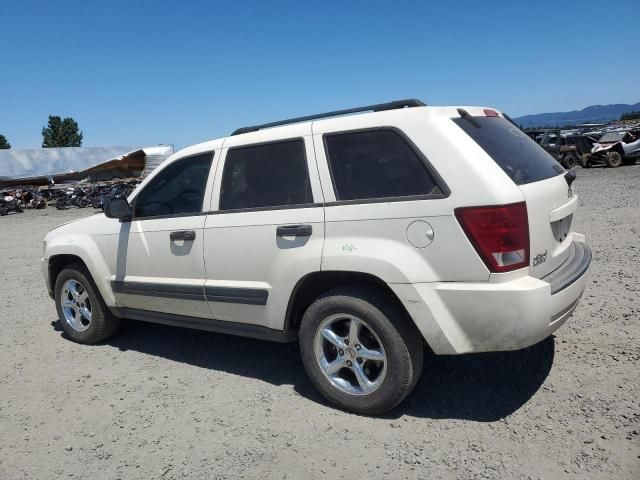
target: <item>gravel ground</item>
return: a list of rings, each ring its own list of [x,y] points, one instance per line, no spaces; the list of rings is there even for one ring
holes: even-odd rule
[[[89,211],[35,211],[0,218],[3,246],[0,267],[0,479],[80,479],[329,478],[423,478],[640,479],[640,295],[640,245],[640,165],[615,169],[579,169],[576,190],[581,196],[581,208],[576,219],[578,230],[586,233],[594,254],[591,280],[583,300],[570,321],[552,337],[531,348],[517,352],[451,357],[427,356],[424,374],[413,396],[384,418],[367,418],[341,412],[327,405],[306,379],[295,345],[281,345],[215,334],[133,322],[118,336],[99,346],[80,346],[63,338],[52,301],[47,296],[40,273],[41,240],[48,230],[61,222],[87,215]]]

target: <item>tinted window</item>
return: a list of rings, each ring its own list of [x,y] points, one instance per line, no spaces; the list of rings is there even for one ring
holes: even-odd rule
[[[442,192],[429,173],[424,163],[400,135],[390,130],[368,131],[329,135],[325,136],[325,143],[335,188],[337,199],[342,200],[366,199],[433,194],[441,194]]]
[[[307,167],[304,143],[301,139],[232,149],[228,151],[222,179],[220,206],[222,210],[304,204],[313,202]]]
[[[193,157],[178,161],[166,167],[151,180],[135,199],[134,217],[143,217],[202,212],[204,193],[212,159],[212,153],[199,156]]]
[[[556,176],[564,170],[551,155],[519,129],[502,117],[473,117],[473,122],[460,117],[452,120],[467,133],[503,170],[517,185],[527,184]]]

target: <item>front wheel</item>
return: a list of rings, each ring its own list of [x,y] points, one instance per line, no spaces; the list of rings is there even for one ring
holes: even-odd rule
[[[622,156],[619,152],[613,151],[607,153],[607,164],[609,167],[614,168],[618,167],[622,165]]]
[[[324,294],[308,308],[302,319],[299,335],[301,355],[305,369],[315,387],[330,401],[342,409],[362,414],[383,414],[399,404],[412,390],[420,377],[423,361],[423,348],[421,334],[403,310],[383,291],[358,287],[343,287]]]
[[[106,306],[97,288],[93,282],[88,271],[82,265],[71,265],[60,272],[55,282],[55,302],[59,319],[66,334],[75,342],[86,344],[94,344],[102,341],[115,334],[120,325],[120,319],[112,314]]]

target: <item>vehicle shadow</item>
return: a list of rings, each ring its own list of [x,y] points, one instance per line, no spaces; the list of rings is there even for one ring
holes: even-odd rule
[[[413,393],[397,408],[391,412],[390,417],[394,418],[404,415],[433,418],[455,418],[486,422],[495,421],[510,415],[526,403],[541,387],[549,373],[554,360],[555,348],[555,337],[551,336],[535,345],[518,351],[471,354],[456,356],[437,356],[431,353],[426,353],[422,377]]]
[[[553,336],[535,345],[519,351],[476,354],[457,356],[438,356],[426,351],[422,377],[413,393],[398,407],[383,418],[398,418],[405,415],[433,419],[463,419],[484,422],[496,421],[516,411],[533,396],[544,382],[552,366],[555,347]],[[327,405],[326,401],[314,388],[306,376],[300,358],[297,344],[280,344],[251,339],[141,322],[129,321],[121,333],[105,342],[103,346],[115,347],[123,351],[132,350],[203,368],[217,370],[241,376],[256,378],[275,385],[290,384],[302,396],[316,402]],[[59,322],[55,320],[51,325],[65,337]]]

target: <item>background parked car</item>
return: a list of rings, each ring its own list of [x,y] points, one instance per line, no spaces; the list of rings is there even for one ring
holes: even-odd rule
[[[640,129],[634,129],[627,131],[615,131],[604,133],[593,146],[590,157],[583,162],[583,167],[589,167],[595,164],[604,164],[610,167],[618,167],[625,163],[634,163],[640,156]]]

